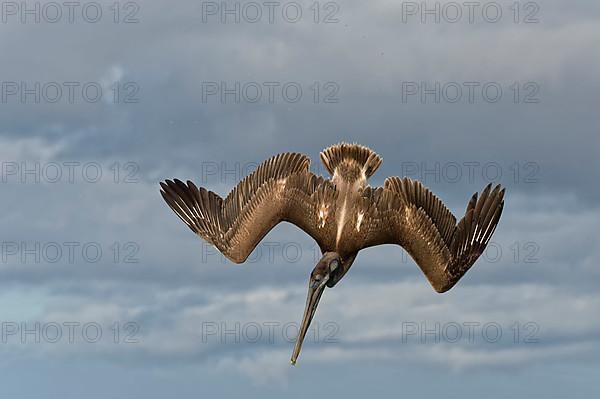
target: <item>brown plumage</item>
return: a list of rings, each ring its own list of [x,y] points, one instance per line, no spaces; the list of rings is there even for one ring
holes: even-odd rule
[[[360,249],[383,244],[400,244],[417,263],[437,292],[445,292],[454,286],[484,251],[498,223],[504,204],[504,190],[498,185],[494,188],[489,184],[479,196],[476,192],[468,203],[464,217],[457,223],[455,217],[436,196],[419,182],[409,178],[390,177],[386,179],[383,187],[373,188],[367,185],[367,180],[380,166],[382,159],[374,152],[366,147],[355,144],[340,143],[321,151],[321,160],[332,175],[331,180],[316,176],[309,171],[309,158],[298,153],[284,153],[270,158],[237,185],[225,199],[189,181],[185,184],[177,179],[161,183],[161,193],[166,202],[190,229],[217,248],[229,259],[237,263],[243,263],[263,237],[277,224],[284,221],[294,224],[311,236],[319,245],[324,255],[311,274],[305,314],[292,359],[293,365],[299,353],[303,339],[325,287],[333,287],[347,273]]]

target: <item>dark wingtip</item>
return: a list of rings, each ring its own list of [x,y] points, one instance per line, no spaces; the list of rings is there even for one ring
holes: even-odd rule
[[[196,192],[198,192],[199,191],[197,187],[191,180],[187,180],[187,186],[192,189]]]
[[[470,202],[476,202],[478,198],[478,192],[475,192],[472,196],[470,200]]]
[[[169,202],[166,191],[162,190],[160,190],[160,193],[164,201],[165,200],[169,205]]]

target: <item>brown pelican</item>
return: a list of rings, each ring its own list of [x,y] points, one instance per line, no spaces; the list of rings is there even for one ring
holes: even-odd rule
[[[229,259],[237,263],[244,262],[256,246],[269,231],[280,222],[289,222],[299,227],[317,242],[322,252],[322,257],[310,274],[304,315],[290,363],[295,364],[305,336],[325,287],[334,287],[348,271],[361,249],[383,244],[398,244],[406,250],[422,270],[434,289],[440,293],[447,291],[466,273],[485,249],[496,227],[503,209],[504,190],[498,185],[494,188],[489,184],[479,196],[476,192],[468,203],[464,217],[457,223],[456,218],[434,194],[419,182],[409,178],[387,177],[383,187],[372,188],[366,181],[380,166],[382,158],[369,148],[355,144],[339,143],[320,152],[322,162],[332,177],[328,180],[309,172],[309,157],[296,153],[283,153],[270,158],[237,185],[225,199],[189,181],[185,184],[179,180],[161,182],[161,194],[170,207],[191,230],[213,245]]]

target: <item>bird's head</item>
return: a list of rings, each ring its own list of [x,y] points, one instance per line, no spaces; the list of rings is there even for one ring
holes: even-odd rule
[[[302,322],[299,331],[291,361],[292,365],[295,364],[300,352],[302,344],[313,317],[316,311],[320,298],[326,287],[333,287],[341,278],[347,270],[343,264],[342,259],[338,253],[334,252],[325,252],[322,257],[313,270],[310,275],[307,298]]]

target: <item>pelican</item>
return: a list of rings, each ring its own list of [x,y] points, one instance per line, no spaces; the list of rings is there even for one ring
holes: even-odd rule
[[[243,263],[267,233],[280,222],[290,222],[312,237],[320,247],[322,257],[310,273],[306,303],[302,321],[291,358],[292,366],[296,363],[306,334],[325,288],[333,288],[347,273],[361,249],[384,244],[396,244],[402,246],[420,267],[435,291],[442,293],[452,288],[471,267],[485,249],[498,223],[504,204],[504,188],[488,184],[479,196],[476,192],[468,203],[464,217],[458,223],[455,217],[433,193],[421,183],[408,177],[388,177],[382,187],[370,187],[367,182],[382,163],[382,158],[369,148],[356,144],[340,143],[321,151],[320,158],[332,178],[326,179],[309,171],[310,160],[307,156],[297,153],[282,153],[267,160],[241,182],[224,198],[189,181],[185,183],[177,179],[161,182],[161,195],[170,207],[191,230],[216,248],[232,262]]]

